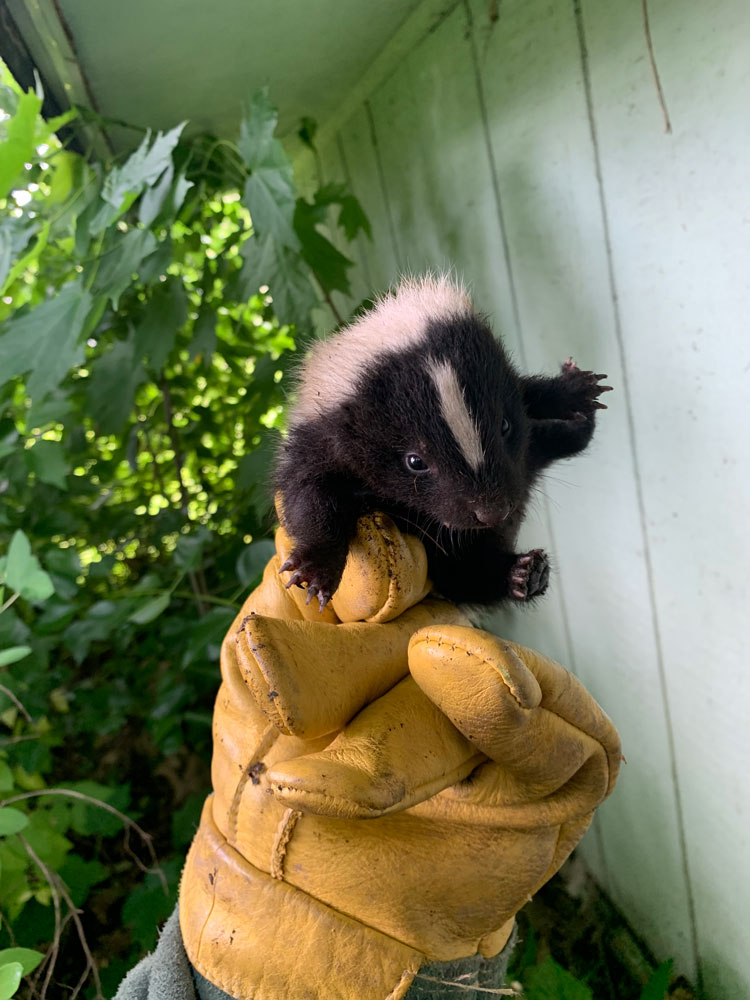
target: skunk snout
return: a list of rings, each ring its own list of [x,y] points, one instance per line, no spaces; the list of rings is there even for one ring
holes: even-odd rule
[[[487,505],[481,505],[473,508],[473,513],[479,523],[488,527],[498,527],[504,523],[512,512],[514,504],[510,503],[491,506]]]

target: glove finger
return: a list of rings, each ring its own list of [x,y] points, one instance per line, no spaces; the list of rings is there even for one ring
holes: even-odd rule
[[[422,543],[413,536],[402,534],[389,517],[379,514],[360,518],[357,528],[357,535],[351,544],[341,582],[332,599],[334,610],[342,621],[387,622],[397,617],[424,598],[429,591],[430,585],[427,579],[427,557]]]
[[[413,635],[409,650],[409,668],[417,683],[471,742],[513,775],[534,798],[562,785],[594,755],[598,760],[595,785],[603,784],[603,795],[610,793],[620,762],[620,741],[611,722],[584,688],[566,669],[539,654],[512,644],[483,631],[454,626],[432,626]]]
[[[235,637],[235,652],[239,669],[260,708],[281,732],[308,739],[339,731],[362,707],[380,696],[408,673],[407,650],[410,637],[415,631],[436,620],[462,621],[463,617],[456,607],[442,601],[425,600],[392,622],[386,624],[350,623],[337,625],[297,620],[283,620],[252,614],[245,619]]]
[[[384,695],[361,711],[324,751],[279,763],[268,772],[267,779],[273,794],[288,807],[302,811],[348,819],[376,817],[407,808],[432,796],[466,777],[484,758],[420,689],[411,677],[407,677]]]

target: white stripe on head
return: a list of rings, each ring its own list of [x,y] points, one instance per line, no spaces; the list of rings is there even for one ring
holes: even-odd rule
[[[484,452],[478,427],[468,409],[464,394],[455,371],[451,364],[445,360],[438,361],[431,358],[427,364],[428,370],[438,392],[442,416],[449,427],[464,457],[471,468],[476,472],[484,459]]]
[[[430,321],[473,313],[471,302],[463,285],[447,275],[404,279],[396,288],[377,300],[372,309],[354,322],[329,338],[316,343],[299,372],[296,404],[290,416],[290,424],[303,422],[321,415],[353,395],[359,377],[382,357],[416,345],[424,338]]]

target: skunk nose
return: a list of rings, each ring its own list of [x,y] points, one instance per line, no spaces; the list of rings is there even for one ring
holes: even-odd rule
[[[498,527],[508,518],[513,509],[513,505],[509,503],[492,506],[479,506],[473,509],[474,514],[480,524],[491,527]]]

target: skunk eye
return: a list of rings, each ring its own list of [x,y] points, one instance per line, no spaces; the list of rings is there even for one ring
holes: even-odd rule
[[[506,416],[502,421],[501,430],[501,436],[507,436],[511,429],[511,425]]]
[[[421,473],[429,471],[427,465],[420,456],[414,453],[410,453],[405,456],[405,463],[410,472]]]

